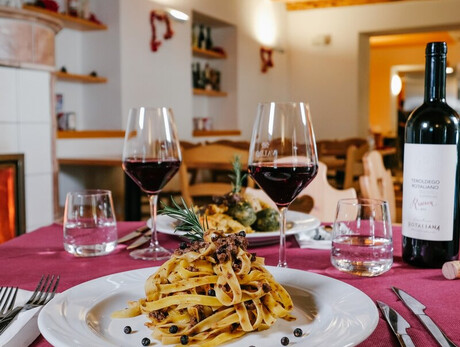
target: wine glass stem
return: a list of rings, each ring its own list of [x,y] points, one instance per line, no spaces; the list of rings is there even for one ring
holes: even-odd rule
[[[149,200],[151,216],[152,224],[152,234],[150,242],[150,247],[155,249],[159,247],[159,244],[157,236],[156,220],[157,214],[157,210],[158,194],[151,194],[153,195],[149,195]]]
[[[278,267],[287,267],[286,254],[286,217],[287,207],[281,207],[279,208],[280,212],[280,237],[279,254],[279,258]]]

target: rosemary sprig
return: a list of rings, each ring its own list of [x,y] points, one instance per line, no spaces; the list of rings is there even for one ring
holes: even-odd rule
[[[176,226],[174,232],[178,231],[178,230],[186,232],[185,237],[192,241],[199,241],[203,240],[204,233],[207,228],[207,218],[205,223],[201,224],[198,215],[194,212],[193,206],[188,207],[182,197],[181,199],[183,207],[179,206],[175,200],[171,196],[171,200],[174,206],[172,207],[165,205],[163,209],[158,211],[158,214],[166,215],[175,219],[182,222]]]
[[[231,178],[232,182],[231,181],[232,187],[232,193],[236,194],[240,192],[241,190],[242,184],[244,179],[246,178],[247,174],[241,175],[242,168],[241,164],[240,157],[239,155],[235,155],[233,160],[232,163],[233,169],[233,173],[229,175],[227,175]]]

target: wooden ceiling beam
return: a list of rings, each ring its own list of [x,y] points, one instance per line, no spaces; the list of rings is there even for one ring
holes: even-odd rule
[[[288,11],[305,10],[322,8],[337,7],[359,5],[364,5],[380,3],[391,3],[405,1],[413,1],[411,0],[303,0],[297,1],[283,0],[281,1],[286,2],[286,7]]]

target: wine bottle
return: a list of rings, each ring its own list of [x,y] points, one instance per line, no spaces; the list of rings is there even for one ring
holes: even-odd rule
[[[205,36],[204,29],[204,25],[200,24],[199,26],[198,43],[198,48],[203,49],[207,48],[206,47]]]
[[[194,23],[192,26],[192,47],[198,47],[198,38],[196,32],[196,26]]]
[[[206,37],[205,44],[206,50],[211,50],[213,48],[213,44],[211,36],[211,29],[212,28],[208,27],[206,29]]]
[[[403,187],[402,244],[403,248],[403,260],[410,264],[421,267],[438,268],[442,267],[443,263],[458,258],[459,248],[459,151],[459,116],[446,102],[446,64],[447,46],[445,42],[433,42],[426,45],[425,83],[424,102],[409,117],[406,123],[405,131]]]

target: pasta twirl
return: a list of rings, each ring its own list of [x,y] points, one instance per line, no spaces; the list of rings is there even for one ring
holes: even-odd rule
[[[183,249],[178,249],[171,258],[162,265],[145,283],[145,298],[130,303],[127,309],[114,313],[113,317],[124,317],[141,313],[146,315],[149,320],[146,325],[153,330],[152,336],[165,344],[180,344],[181,336],[186,335],[188,339],[188,345],[205,346],[215,346],[249,332],[268,329],[279,318],[290,320],[296,319],[290,314],[293,308],[293,303],[288,293],[265,268],[263,259],[247,252],[247,242],[244,236],[237,234],[225,234],[216,230],[205,232],[204,241],[195,241]]]

